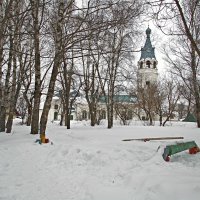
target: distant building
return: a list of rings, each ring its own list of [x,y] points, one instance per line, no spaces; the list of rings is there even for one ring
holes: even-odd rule
[[[148,27],[146,30],[146,36],[147,34],[146,41],[144,47],[141,48],[141,56],[139,61],[138,62],[138,74],[139,82],[141,85],[143,87],[150,84],[155,83],[157,82],[158,74],[158,70],[157,68],[158,62],[156,59],[154,50],[156,49],[152,46],[150,37],[151,31],[152,30]]]

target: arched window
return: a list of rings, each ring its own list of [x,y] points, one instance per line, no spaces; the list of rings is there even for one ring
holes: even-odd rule
[[[150,61],[146,61],[146,64],[148,68],[150,68],[151,62]]]
[[[84,110],[82,112],[82,119],[85,120],[87,119],[87,112],[88,111]]]
[[[54,112],[54,120],[58,120],[58,112]]]
[[[142,70],[143,66],[143,62],[140,63],[140,67]]]
[[[156,61],[154,61],[153,66],[155,70],[156,67]]]
[[[102,119],[106,119],[106,111],[105,110],[101,110],[100,113],[100,118]]]

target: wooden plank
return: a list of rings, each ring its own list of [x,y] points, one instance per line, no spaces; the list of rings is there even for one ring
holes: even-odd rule
[[[145,141],[143,142],[154,140],[167,140],[180,139],[184,139],[184,137],[153,137],[151,138],[152,137],[146,138],[132,139],[125,139],[121,141]]]

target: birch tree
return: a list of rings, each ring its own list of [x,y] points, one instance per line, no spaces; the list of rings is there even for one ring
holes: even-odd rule
[[[1,132],[5,131],[6,115],[6,108],[4,96],[4,88],[5,86],[3,84],[3,73],[4,55],[4,47],[6,40],[7,37],[6,36],[7,26],[11,12],[12,12],[13,0],[7,1],[0,0],[0,132]]]

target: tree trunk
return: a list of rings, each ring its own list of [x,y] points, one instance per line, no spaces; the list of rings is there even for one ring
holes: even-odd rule
[[[29,126],[31,125],[32,111],[32,107],[30,108],[28,108],[28,116],[26,121],[26,125]]]
[[[51,107],[52,97],[53,99],[55,83],[58,72],[58,69],[60,65],[60,57],[56,57],[54,63],[52,73],[50,81],[48,90],[46,99],[45,101],[43,110],[40,122],[40,137],[42,141],[42,143],[45,138],[46,127],[48,118],[49,111]]]
[[[11,133],[13,121],[14,111],[15,113],[15,108],[17,100],[17,96],[18,96],[16,93],[16,74],[17,76],[16,72],[17,68],[16,57],[16,50],[18,49],[14,48],[15,50],[15,52],[13,56],[13,66],[12,79],[12,83],[11,98],[9,112],[9,114],[6,126],[6,133]],[[15,47],[16,45],[16,40],[15,42]]]
[[[41,89],[41,81],[40,62],[40,42],[39,35],[40,37],[39,19],[39,0],[31,0],[31,4],[33,23],[33,33],[34,41],[35,59],[35,82],[34,101],[34,105],[32,114],[31,129],[31,134],[38,134],[39,124],[39,109],[40,105]]]
[[[3,45],[4,39],[3,35],[4,25],[2,22],[3,22],[3,2],[4,1],[0,0],[0,132],[4,132],[5,130],[5,119],[6,115],[5,112],[6,112],[3,99],[4,94],[3,93],[2,75],[4,73],[2,73],[3,57]]]
[[[166,120],[163,122],[163,128],[168,120],[169,122],[170,117],[171,116],[167,116]]]
[[[113,95],[112,97],[108,97],[109,99],[107,108],[108,116],[108,124],[107,128],[110,129],[113,127]]]
[[[62,111],[61,115],[61,119],[59,124],[61,125],[59,126],[63,126],[64,113],[64,111]]]
[[[152,126],[153,124],[153,120],[151,114],[149,116],[149,120],[150,124],[148,125]]]
[[[65,125],[67,128],[67,120],[68,116],[67,113],[67,109],[65,112]]]
[[[70,110],[69,99],[70,97],[68,96],[70,96],[70,85],[67,84],[69,83],[65,80],[65,91],[66,90],[64,94],[65,94],[65,103],[66,115],[64,116],[66,116],[65,120],[65,124],[68,130],[69,128],[70,130]],[[66,89],[67,88],[69,88],[69,89]]]
[[[5,106],[3,105],[1,105],[0,114],[0,132],[4,132],[5,130],[5,125],[6,113]]]
[[[160,127],[161,125],[162,127],[162,111],[160,111],[159,116]]]
[[[21,72],[22,68],[19,69],[18,76],[17,73],[17,55],[19,52],[19,46],[20,28],[19,24],[20,20],[18,17],[20,12],[20,7],[17,2],[14,2],[13,8],[14,6],[15,8],[15,10],[12,9],[14,15],[13,22],[14,27],[13,50],[13,55],[11,55],[11,60],[13,61],[12,81],[11,92],[11,97],[10,105],[9,114],[6,126],[6,133],[11,133],[12,130],[13,118],[15,114],[17,101],[21,87]],[[11,50],[11,54],[12,54],[12,48]],[[17,80],[18,77],[18,82]],[[12,42],[11,43],[12,45]]]
[[[200,95],[199,84],[197,78],[197,71],[196,56],[195,49],[192,43],[191,44],[191,65],[193,80],[192,82],[193,86],[195,102],[196,110],[197,126],[199,129],[200,127]]]
[[[31,125],[32,115],[32,105],[28,105],[28,116],[26,121],[26,125],[29,126]]]
[[[90,109],[93,111],[90,112],[91,118],[91,126],[95,126],[96,122],[96,113],[94,109]]]
[[[14,88],[14,84],[16,84],[16,65],[15,67],[16,61],[16,56],[14,59],[13,54],[14,54],[13,49],[14,44],[13,43],[13,33],[12,29],[9,29],[10,33],[9,38],[10,36],[10,41],[9,58],[7,72],[6,76],[5,85],[4,102],[6,106],[5,105],[5,110],[8,110],[9,107],[9,113],[7,122],[6,127],[7,128],[6,132],[9,133],[11,132],[12,123],[12,119],[13,117],[11,112],[12,106],[14,99],[13,99],[15,95],[13,93],[15,89]],[[13,77],[12,84],[12,89],[10,97],[9,95],[9,87],[11,75],[12,62],[13,60],[13,70],[12,79]],[[4,119],[4,122],[2,123],[6,123],[6,115]],[[10,102],[8,102],[8,99],[10,98]],[[9,106],[8,106],[10,103],[10,109]],[[12,27],[11,23],[10,26],[11,27]]]
[[[200,103],[199,101],[196,105],[196,115],[197,123],[197,127],[200,128]]]
[[[70,122],[71,112],[69,110],[67,117],[67,129],[68,129],[72,128],[69,126],[71,125]]]
[[[112,119],[110,115],[110,112],[108,115],[108,124],[107,128],[110,129],[112,128]],[[109,113],[109,110],[108,111]]]
[[[7,133],[11,133],[13,121],[13,118],[15,114],[15,110],[17,102],[18,97],[20,92],[21,86],[21,82],[22,81],[18,80],[17,89],[16,88],[15,83],[13,89],[12,89],[14,96],[13,94],[14,98],[12,99],[12,103],[10,109],[9,115],[6,126],[7,130],[6,131]],[[18,76],[19,78],[20,80],[20,76]],[[16,81],[17,80],[13,81],[16,82]],[[22,121],[23,123],[23,118]]]

